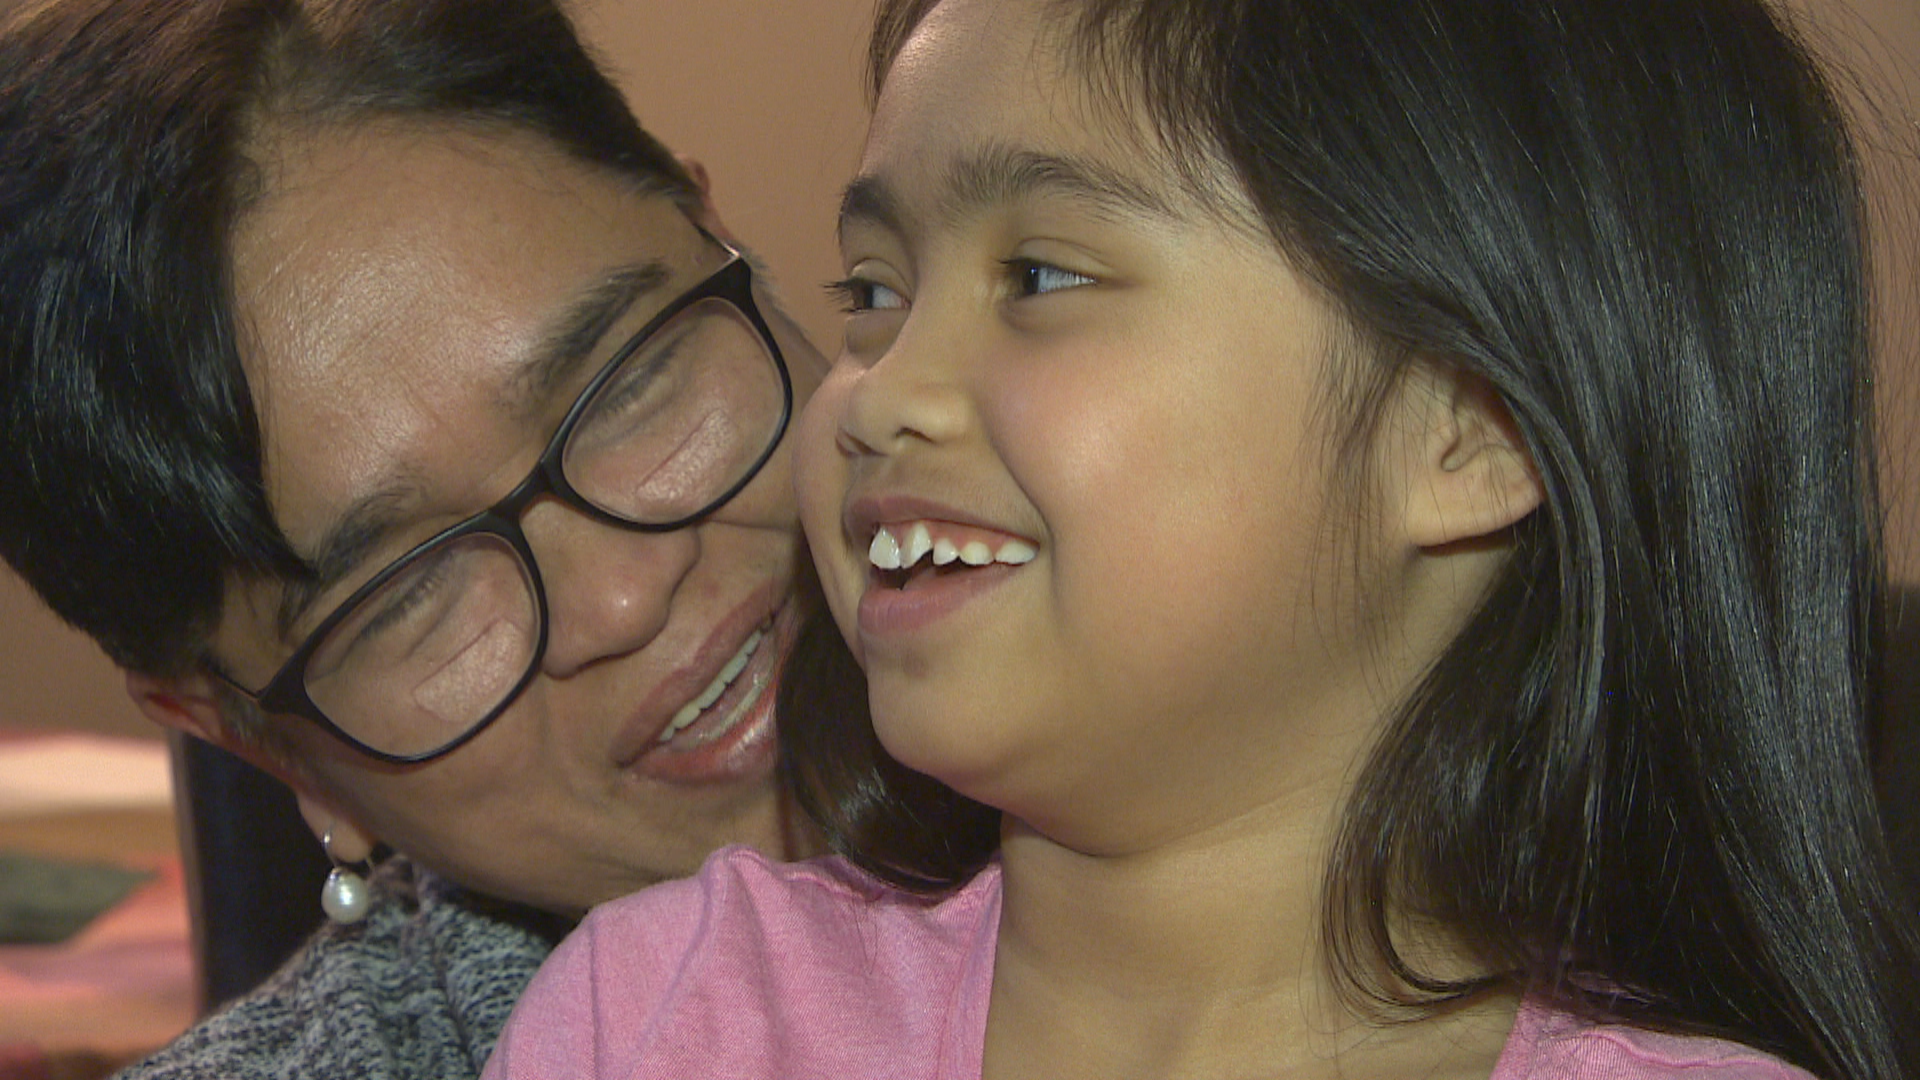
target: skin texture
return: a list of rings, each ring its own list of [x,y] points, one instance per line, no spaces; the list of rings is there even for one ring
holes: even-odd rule
[[[1003,849],[1006,895],[987,1044],[987,1075],[1487,1075],[1512,1017],[1510,1001],[1390,1032],[1363,1026],[1337,1002],[1316,952],[1319,872],[1352,769],[1387,711],[1456,630],[1505,554],[1497,534],[1535,506],[1538,486],[1491,397],[1445,370],[1424,368],[1399,389],[1368,463],[1368,510],[1336,483],[1323,390],[1342,364],[1366,362],[1334,308],[1252,228],[1238,191],[1222,213],[1204,208],[1174,178],[1145,132],[1088,99],[1079,76],[1063,68],[1036,2],[948,0],[919,29],[887,77],[840,229],[849,303],[846,348],[801,421],[797,469],[802,510],[832,610],[868,674],[876,731],[896,757],[1011,815]],[[874,528],[912,523],[1031,546],[1031,562],[915,578],[905,589],[869,568]]]
[[[351,505],[375,496],[394,514],[391,535],[284,640],[276,631],[277,585],[237,581],[213,653],[243,685],[261,687],[308,629],[359,581],[421,540],[496,501],[525,475],[583,384],[656,309],[718,267],[726,257],[694,224],[725,235],[709,206],[690,212],[519,134],[391,126],[289,133],[268,148],[267,195],[240,220],[233,259],[247,370],[263,423],[267,485],[279,522],[297,550],[308,556]],[[773,779],[772,694],[732,734],[699,748],[687,737],[654,749],[654,737],[761,625],[787,630],[786,604],[801,557],[785,446],[741,494],[695,527],[651,536],[605,526],[550,498],[536,502],[521,519],[546,583],[550,612],[548,653],[532,685],[499,720],[468,745],[433,763],[395,769],[364,758],[302,719],[273,717],[276,768],[296,786],[315,832],[334,831],[336,853],[350,859],[379,839],[472,888],[568,913],[659,879],[691,872],[714,846],[743,841],[777,853],[802,853]],[[528,389],[525,364],[563,311],[617,269],[657,259],[667,280],[617,313],[588,354],[549,386]],[[228,742],[206,676],[166,683],[134,681],[135,696],[155,718]],[[761,305],[775,327],[802,402],[825,365],[763,292]],[[781,635],[772,633],[749,670],[772,678]]]

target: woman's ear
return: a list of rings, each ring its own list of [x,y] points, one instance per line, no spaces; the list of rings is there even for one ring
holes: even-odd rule
[[[256,739],[242,737],[226,722],[221,705],[222,694],[211,676],[201,672],[167,679],[127,671],[125,676],[127,692],[141,713],[163,727],[185,733],[226,750],[298,790],[303,784],[283,760],[273,754]]]
[[[702,162],[690,156],[682,154],[675,156],[694,182],[699,192],[699,202],[694,214],[694,221],[708,232],[738,249],[741,245],[719,216],[713,200],[710,175]]]
[[[350,817],[336,808],[323,797],[296,787],[295,792],[299,812],[313,834],[322,844],[330,858],[342,863],[353,864],[368,861],[377,842],[376,838],[356,824]]]
[[[226,748],[230,742],[210,679],[202,674],[165,679],[129,671],[125,673],[125,684],[129,696],[142,714],[162,727],[182,732]]]
[[[1444,365],[1420,364],[1409,374],[1401,399],[1404,458],[1401,463],[1403,515],[1407,540],[1423,549],[1437,548],[1490,536],[1522,520],[1537,507],[1544,496],[1537,472],[1508,410],[1487,380]]]
[[[281,781],[294,792],[303,817],[319,840],[332,828],[334,852],[345,861],[360,861],[372,850],[376,840],[315,792],[313,783],[255,739],[243,737],[225,720],[221,705],[223,695],[211,676],[201,672],[174,678],[162,678],[130,672],[126,674],[127,691],[139,710],[154,722],[221,747]]]

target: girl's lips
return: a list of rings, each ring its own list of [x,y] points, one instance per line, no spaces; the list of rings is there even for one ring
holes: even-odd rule
[[[1002,562],[956,571],[924,570],[908,579],[900,588],[871,574],[858,606],[857,623],[865,646],[870,648],[885,639],[923,630],[951,616],[976,599],[992,591],[1019,571],[1020,567]]]
[[[904,494],[870,495],[849,500],[842,521],[849,543],[867,564],[866,584],[859,600],[857,622],[865,646],[877,645],[889,637],[920,631],[942,621],[1000,585],[1037,556],[1037,543],[1020,533],[990,522],[981,516],[930,499]]]
[[[865,496],[849,500],[843,513],[842,526],[847,536],[861,547],[869,544],[883,525],[904,523],[909,525],[915,521],[939,522],[950,528],[995,535],[1011,539],[1021,538],[1021,534],[1000,527],[979,515],[923,497],[903,494]]]
[[[910,522],[882,523],[874,533],[867,552],[870,565],[880,571],[910,571],[927,563],[936,566],[963,565],[977,567],[993,563],[1022,565],[1037,556],[1036,548],[1027,540],[1002,532],[952,524],[946,521],[921,519]]]

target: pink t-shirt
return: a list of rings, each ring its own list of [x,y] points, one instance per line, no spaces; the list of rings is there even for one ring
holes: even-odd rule
[[[999,868],[992,866],[958,892],[935,903],[890,890],[837,859],[778,865],[745,848],[728,848],[713,855],[695,878],[664,884],[599,907],[551,957],[514,1011],[483,1078],[637,1080],[859,1080],[863,1078],[973,1080],[979,1078],[1000,908]],[[1726,1042],[1594,1025],[1524,1004],[1491,1080],[1811,1080],[1810,1075],[1753,1049]]]

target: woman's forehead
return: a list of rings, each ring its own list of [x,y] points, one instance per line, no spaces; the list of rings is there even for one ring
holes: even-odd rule
[[[234,283],[242,356],[262,430],[268,490],[284,533],[300,548],[346,507],[382,491],[476,482],[504,439],[516,443],[526,417],[508,405],[512,390],[558,314],[608,278],[641,263],[657,263],[669,277],[691,273],[705,252],[703,237],[677,204],[605,171],[583,166],[533,136],[377,128],[315,138],[278,155],[267,195],[239,222],[234,239]]]

